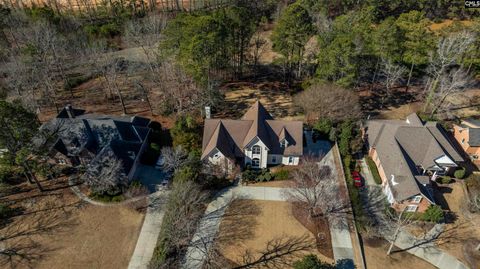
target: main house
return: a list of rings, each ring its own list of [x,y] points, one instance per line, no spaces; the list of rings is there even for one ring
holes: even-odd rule
[[[221,119],[206,119],[203,134],[202,152],[201,159],[220,166],[225,170],[230,171],[236,164],[244,167],[249,166],[253,168],[265,168],[270,165],[276,165],[280,164],[289,165],[298,165],[300,157],[303,155],[303,123],[300,121],[287,121],[275,120],[258,100],[239,120]]]
[[[365,134],[369,149],[369,154],[377,166],[382,182],[382,188],[387,197],[389,203],[397,210],[405,210],[409,212],[424,212],[429,205],[435,204],[431,182],[438,176],[453,172],[463,159],[451,144],[442,127],[435,122],[424,122],[415,114],[411,114],[404,120],[371,120],[367,122]]]
[[[86,114],[84,110],[76,109],[69,105],[65,106],[56,117],[40,127],[55,130],[56,137],[50,150],[50,157],[59,164],[75,166],[86,166],[105,156],[113,156],[122,161],[124,173],[130,180],[133,178],[141,156],[147,145],[147,139],[150,132],[149,124],[150,120],[139,116],[128,117],[109,116],[93,114]]]
[[[476,119],[464,119],[458,124],[453,124],[453,132],[454,136],[458,143],[469,157],[470,159],[477,167],[480,166],[480,120]]]

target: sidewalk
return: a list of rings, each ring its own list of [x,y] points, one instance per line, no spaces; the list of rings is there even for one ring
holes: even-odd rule
[[[164,202],[168,193],[162,192],[157,192],[150,195],[148,199],[148,205],[147,211],[137,242],[134,252],[129,262],[128,269],[147,269],[152,258],[153,254],[161,228],[163,218],[165,211]]]

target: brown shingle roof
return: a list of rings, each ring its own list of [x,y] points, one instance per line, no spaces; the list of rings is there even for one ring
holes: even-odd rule
[[[283,121],[275,120],[258,100],[244,115],[240,120],[216,119],[206,119],[205,122],[202,147],[202,159],[206,157],[215,147],[227,156],[232,155],[232,157],[243,157],[243,148],[257,136],[270,149],[269,154],[281,154],[293,156],[301,156],[303,153],[303,123],[299,121]],[[288,146],[284,149],[280,147],[280,141],[282,136],[288,137]]]

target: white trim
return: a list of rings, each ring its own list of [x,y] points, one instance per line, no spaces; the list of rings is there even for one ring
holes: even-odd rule
[[[418,206],[416,205],[408,205],[405,209],[406,212],[416,212],[418,208]]]
[[[423,197],[420,195],[416,195],[418,196],[415,196],[412,200],[413,203],[418,203],[416,204],[420,203]]]

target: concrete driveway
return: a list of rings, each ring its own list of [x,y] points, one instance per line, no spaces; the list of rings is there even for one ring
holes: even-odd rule
[[[160,170],[156,169],[152,166],[139,164],[133,178],[140,181],[142,185],[146,186],[150,193],[154,193],[156,190],[156,186],[161,184],[160,183],[166,178],[166,174]]]

